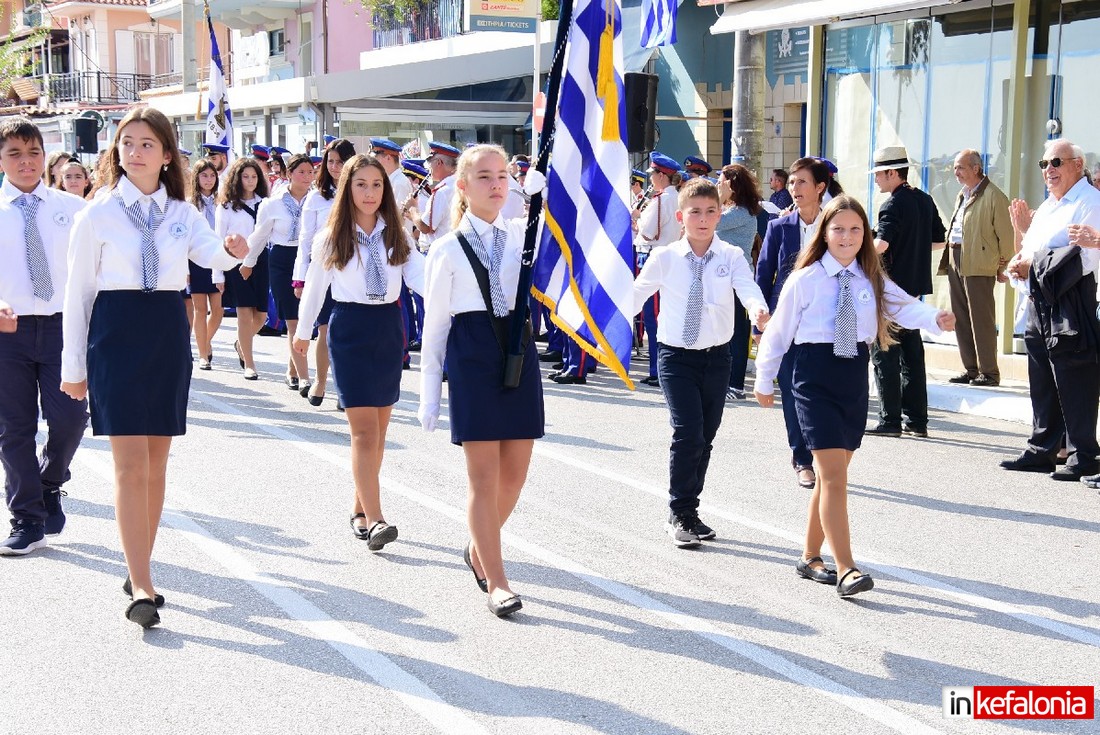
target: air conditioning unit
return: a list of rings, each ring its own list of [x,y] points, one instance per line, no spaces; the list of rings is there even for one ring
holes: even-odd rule
[[[42,5],[32,5],[26,7],[21,11],[16,14],[16,26],[19,28],[37,28],[43,25]]]

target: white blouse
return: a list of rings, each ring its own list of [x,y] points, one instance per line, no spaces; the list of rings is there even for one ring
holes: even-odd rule
[[[827,251],[819,262],[793,272],[782,288],[776,310],[764,330],[756,362],[756,391],[770,395],[783,356],[793,343],[833,343],[836,310],[840,287],[837,275],[844,267]],[[908,329],[923,329],[937,335],[943,332],[937,323],[938,309],[912,297],[887,278],[884,291],[884,311],[891,320]],[[871,344],[877,337],[877,307],[871,282],[854,260],[846,269],[852,274],[850,283],[857,319],[857,341]]]
[[[298,229],[290,231],[294,225],[292,217],[283,200],[283,196],[291,196],[288,189],[279,195],[264,199],[260,205],[255,228],[248,238],[249,252],[243,264],[250,268],[255,266],[260,254],[269,243],[284,247],[297,247]]]
[[[101,290],[142,290],[142,237],[131,222],[124,208],[113,194],[95,199],[76,216],[69,247],[69,271],[64,304],[64,346],[62,358],[62,381],[79,382],[86,379],[86,356],[89,322],[94,301]],[[210,269],[229,270],[240,263],[224,249],[224,240],[211,230],[204,215],[188,202],[169,198],[163,185],[151,197],[142,193],[124,176],[116,187],[126,207],[138,200],[145,211],[153,199],[166,214],[153,239],[159,253],[157,291],[180,291],[185,288],[189,272],[188,259]]]
[[[425,257],[409,244],[411,252],[408,259],[403,265],[397,266],[388,264],[388,253],[382,240],[373,245],[382,263],[386,278],[386,293],[382,300],[368,298],[366,276],[369,260],[366,245],[357,245],[357,255],[342,269],[329,268],[324,265],[330,248],[329,230],[325,228],[317,235],[312,260],[308,270],[299,310],[299,320],[296,335],[298,339],[309,340],[312,335],[313,325],[323,305],[326,291],[331,287],[333,299],[338,302],[383,305],[397,301],[400,296],[402,280],[417,293],[424,294]],[[385,222],[379,218],[371,234],[375,235],[385,231]],[[357,233],[364,231],[357,226]]]
[[[442,373],[452,316],[460,313],[485,311],[485,302],[471,266],[455,234],[451,232],[432,245],[426,261],[424,301],[425,309],[421,354],[421,405],[439,407],[442,389]],[[486,222],[467,212],[464,219],[487,244],[492,242],[491,227],[506,229],[507,237],[500,276],[504,297],[510,309],[515,302],[525,238],[526,221],[522,219],[506,220],[500,216],[492,223]]]
[[[214,196],[210,196],[200,195],[203,206],[203,208],[198,210],[205,218],[211,228],[215,229],[216,213],[216,205]],[[217,269],[211,269],[211,276],[212,283],[217,284],[224,283],[224,271]]]
[[[303,203],[298,242],[298,254],[294,264],[292,280],[297,281],[305,281],[307,272],[310,266],[315,239],[318,232],[326,227],[328,217],[336,199],[326,199],[319,190],[314,189],[307,194]]]
[[[235,210],[227,203],[218,207],[215,212],[215,232],[223,238],[231,234],[238,234],[247,239],[254,231],[256,223],[250,214],[243,209]],[[244,203],[256,210],[264,199],[255,197],[250,200],[246,200]]]

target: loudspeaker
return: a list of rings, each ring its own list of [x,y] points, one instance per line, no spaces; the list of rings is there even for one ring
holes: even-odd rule
[[[98,125],[96,120],[88,118],[79,118],[73,118],[73,129],[76,142],[76,152],[95,154],[99,152],[98,135]]]
[[[655,143],[655,119],[657,96],[658,75],[642,73],[625,73],[624,78],[624,92],[626,109],[627,133],[627,148],[629,153],[647,153],[653,150]]]

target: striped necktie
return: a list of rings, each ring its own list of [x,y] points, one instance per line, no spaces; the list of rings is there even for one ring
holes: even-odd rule
[[[116,198],[125,211],[133,226],[141,233],[142,239],[141,257],[142,263],[142,289],[146,291],[156,290],[158,284],[159,272],[159,252],[155,243],[155,233],[164,220],[165,212],[161,211],[155,200],[150,197],[148,215],[142,211],[140,199],[135,200],[128,208],[116,190]]]
[[[289,192],[285,192],[282,198],[284,205],[291,217],[291,223],[288,236],[288,242],[295,241],[298,239],[299,224],[302,208],[302,203],[297,201]]]
[[[852,274],[846,269],[841,269],[837,275],[840,286],[836,309],[834,329],[833,350],[835,356],[846,358],[853,358],[857,356],[857,321],[850,283]]]
[[[49,301],[54,296],[54,289],[48,261],[37,221],[37,214],[40,203],[39,198],[33,194],[23,194],[15,203],[21,208],[24,219],[24,237],[26,250],[25,254],[28,271],[31,277],[33,291],[35,298],[44,301]]]
[[[365,269],[366,293],[368,299],[372,301],[383,301],[387,291],[387,280],[378,245],[381,239],[381,232],[369,235],[357,230],[357,238],[359,246],[366,250],[367,256],[367,261]]]
[[[212,230],[215,225],[215,198],[212,196],[200,195],[203,206],[203,212]]]
[[[693,277],[689,291],[682,334],[685,346],[690,347],[697,341],[700,331],[703,301],[703,290],[702,277],[706,267],[713,256],[713,252],[709,250],[701,259],[689,251],[686,256],[691,264],[693,271]]]
[[[501,273],[507,236],[506,230],[492,226],[493,239],[491,252],[486,247],[484,241],[473,227],[468,225],[464,233],[478,258],[488,271],[489,275],[490,296],[495,316],[507,316],[509,312],[508,304],[504,294],[501,282]]]

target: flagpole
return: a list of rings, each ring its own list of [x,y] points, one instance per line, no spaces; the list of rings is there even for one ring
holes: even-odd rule
[[[508,353],[505,357],[504,384],[507,388],[519,386],[523,357],[522,341],[524,326],[527,320],[533,273],[534,255],[539,219],[542,215],[543,193],[539,191],[531,197],[527,227],[514,309],[510,332]],[[565,56],[565,50],[572,22],[573,0],[561,0],[553,60],[549,75],[546,109],[542,130],[539,134],[535,169],[545,177],[556,121],[559,92]]]

